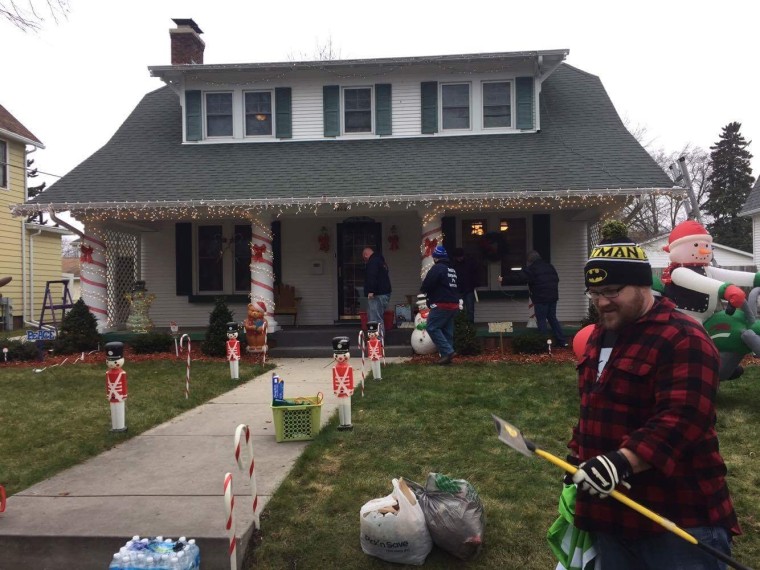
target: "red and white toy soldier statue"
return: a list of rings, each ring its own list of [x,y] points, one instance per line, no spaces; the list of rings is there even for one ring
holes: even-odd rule
[[[339,398],[339,422],[338,430],[352,430],[353,428],[351,421],[351,397],[354,391],[354,385],[353,370],[349,363],[350,357],[349,351],[350,345],[349,337],[341,336],[332,339],[335,364],[332,373],[334,394]]]
[[[231,380],[239,380],[239,361],[241,357],[240,342],[237,340],[239,332],[239,327],[237,322],[227,322],[227,328],[226,357],[230,365]]]
[[[127,373],[123,370],[124,360],[123,356],[124,346],[122,342],[110,342],[105,345],[106,357],[106,362],[108,369],[106,373],[106,392],[110,405],[112,425],[111,432],[123,432],[127,430],[125,422],[125,401],[128,395],[127,388]]]
[[[368,338],[367,345],[367,351],[371,366],[372,373],[375,380],[382,380],[381,365],[381,359],[384,359],[384,348],[379,335],[379,326],[377,322],[371,321],[367,323],[367,334]]]

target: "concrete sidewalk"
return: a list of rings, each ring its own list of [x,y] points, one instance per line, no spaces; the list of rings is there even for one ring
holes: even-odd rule
[[[275,430],[271,408],[271,371],[221,396],[100,455],[8,498],[6,511],[0,515],[0,570],[75,568],[79,570],[102,570],[108,567],[113,554],[133,535],[196,538],[201,551],[202,569],[228,569],[226,514],[223,496],[223,481],[226,471],[233,474],[239,567],[253,527],[252,500],[246,472],[238,470],[234,456],[234,433],[238,424],[247,423],[253,438],[256,477],[260,513],[309,441],[275,443]],[[329,420],[338,404],[332,391],[330,359],[275,359],[276,370],[285,383],[285,398],[324,394],[321,416],[322,426]],[[355,375],[357,386],[361,376],[357,371]]]

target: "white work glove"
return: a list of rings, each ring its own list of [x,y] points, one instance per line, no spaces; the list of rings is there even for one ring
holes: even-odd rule
[[[616,450],[605,454],[596,456],[580,465],[577,472],[573,475],[572,480],[580,490],[605,498],[621,483],[630,488],[624,480],[632,475],[632,468],[628,460],[620,451]]]

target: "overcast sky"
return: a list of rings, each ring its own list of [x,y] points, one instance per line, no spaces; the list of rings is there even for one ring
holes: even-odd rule
[[[568,63],[600,77],[621,117],[633,127],[645,127],[653,147],[676,151],[688,143],[708,149],[728,122],[740,121],[745,138],[752,141],[754,176],[760,169],[760,90],[758,83],[760,1],[720,1],[640,0],[636,2],[545,0],[541,2],[388,0],[384,2],[290,1],[267,3],[237,0],[129,0],[70,0],[71,11],[67,19],[56,24],[48,20],[39,33],[22,32],[0,18],[0,102],[47,146],[34,155],[39,170],[62,176],[105,144],[145,94],[164,85],[148,73],[147,66],[170,64],[169,29],[175,26],[170,18],[193,18],[204,32],[205,63],[271,62],[311,57],[330,37],[341,58],[367,58],[569,48]]]

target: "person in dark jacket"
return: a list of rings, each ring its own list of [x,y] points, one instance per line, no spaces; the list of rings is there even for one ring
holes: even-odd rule
[[[453,266],[457,274],[457,284],[467,318],[471,323],[475,323],[475,288],[479,286],[479,276],[480,268],[476,260],[469,256],[466,256],[463,248],[459,247],[454,250],[454,261]]]
[[[534,308],[538,330],[541,334],[548,334],[547,320],[556,341],[556,346],[565,347],[569,346],[562,330],[562,326],[556,315],[558,299],[558,290],[559,278],[555,267],[542,259],[539,253],[534,250],[528,253],[527,266],[520,271],[523,278],[528,283],[529,292]]]
[[[362,251],[363,258],[366,264],[365,271],[364,294],[368,299],[368,322],[373,322],[383,323],[385,311],[389,303],[391,291],[391,285],[388,267],[383,256],[379,253],[375,252],[372,248],[367,247]]]
[[[453,341],[454,325],[454,320],[459,310],[459,293],[457,283],[457,274],[454,268],[450,266],[448,254],[444,247],[439,245],[435,249],[432,254],[434,265],[430,268],[423,281],[420,290],[427,295],[427,303],[430,310],[427,319],[426,331],[436,346],[441,357],[436,364],[446,365],[450,364],[454,355]]]

